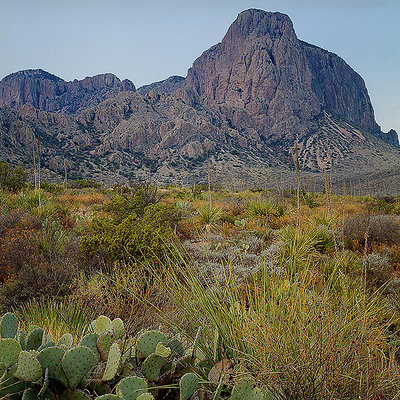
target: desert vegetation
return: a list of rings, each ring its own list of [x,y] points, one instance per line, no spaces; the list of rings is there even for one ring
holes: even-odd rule
[[[0,398],[31,399],[227,399],[238,400],[395,399],[400,397],[399,343],[400,305],[400,198],[329,194],[329,185],[324,192],[256,190],[239,191],[209,190],[207,184],[188,187],[157,187],[148,182],[105,188],[93,181],[76,181],[67,186],[42,182],[40,193],[27,183],[22,170],[16,170],[17,178],[7,169],[8,176],[0,191],[0,337]]]

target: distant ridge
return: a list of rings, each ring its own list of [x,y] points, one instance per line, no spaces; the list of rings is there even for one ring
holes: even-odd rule
[[[305,171],[318,173],[324,167],[337,169],[342,175],[365,174],[396,170],[400,164],[397,133],[393,130],[385,134],[376,122],[372,105],[363,79],[338,55],[298,39],[288,15],[251,9],[239,14],[220,43],[213,46],[196,59],[185,78],[177,76],[136,89],[131,80],[122,81],[113,74],[103,74],[69,82],[41,70],[20,71],[4,78],[0,83],[0,159],[19,159],[29,167],[32,162],[32,139],[39,137],[43,147],[43,165],[55,173],[63,172],[64,159],[76,176],[94,176],[100,179],[136,179],[150,174],[159,182],[167,182],[171,179],[189,182],[204,178],[207,158],[219,176],[230,175],[255,182],[265,179],[265,170],[288,171],[293,168],[292,151],[296,139],[299,144],[300,166]]]

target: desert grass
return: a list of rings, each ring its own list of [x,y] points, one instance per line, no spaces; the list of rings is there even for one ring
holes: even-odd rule
[[[291,273],[279,271],[275,273],[265,269],[245,282],[238,282],[227,265],[224,284],[215,283],[211,287],[205,286],[200,272],[187,265],[182,269],[170,268],[166,271],[168,292],[172,294],[171,300],[176,303],[177,316],[172,326],[192,338],[198,326],[202,326],[202,349],[208,359],[216,361],[228,358],[240,367],[236,369],[237,378],[244,374],[271,388],[280,399],[395,399],[400,393],[399,369],[395,359],[396,349],[388,343],[388,325],[384,325],[377,316],[387,311],[378,294],[367,295],[362,282],[350,280],[338,274],[332,274],[330,279],[341,279],[340,289],[332,282],[327,284],[314,279],[311,263],[294,277]]]

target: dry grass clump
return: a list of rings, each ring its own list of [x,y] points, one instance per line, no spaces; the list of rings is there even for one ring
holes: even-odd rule
[[[92,192],[90,193],[66,193],[59,195],[56,197],[58,201],[64,204],[70,205],[74,205],[75,207],[79,207],[79,205],[87,206],[91,206],[96,204],[101,205],[108,201],[108,197],[104,194],[100,192]]]
[[[283,271],[278,274],[273,274],[265,268],[246,280],[238,279],[228,266],[225,270],[225,278],[222,283],[214,282],[212,289],[202,273],[187,264],[185,268],[177,272],[170,270],[166,284],[177,306],[176,324],[189,336],[194,335],[196,326],[203,325],[202,345],[207,357],[216,361],[227,358],[233,361],[238,379],[243,374],[252,375],[257,382],[269,386],[279,399],[384,399],[392,399],[400,393],[400,375],[395,355],[397,349],[389,344],[387,326],[381,324],[379,316],[387,312],[378,295],[368,295],[363,288],[362,283],[348,280],[344,277],[339,291],[331,285],[314,282],[312,271],[298,273],[295,280]]]
[[[106,315],[112,318],[120,318],[124,320],[128,330],[132,333],[144,328],[160,323],[160,313],[157,311],[160,307],[167,311],[167,302],[168,296],[162,285],[152,278],[142,266],[121,262],[115,264],[111,272],[105,273],[100,271],[89,276],[81,274],[75,279],[72,297],[73,301],[84,309],[90,309],[96,315]]]

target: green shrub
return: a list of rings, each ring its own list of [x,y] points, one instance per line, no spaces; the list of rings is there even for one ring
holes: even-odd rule
[[[14,168],[7,163],[0,163],[0,188],[3,190],[7,190],[15,192],[20,190],[24,188],[26,184],[27,178],[27,172],[20,166]]]
[[[147,259],[154,259],[162,258],[168,243],[174,240],[173,228],[178,221],[179,217],[174,208],[161,205],[152,204],[145,207],[142,218],[133,213],[121,220],[121,222],[102,217],[95,218],[92,222],[88,236],[83,237],[81,244],[81,251],[87,257],[91,257],[95,255],[102,257],[110,261],[133,259],[135,261],[143,261]]]
[[[62,185],[57,184],[53,183],[50,183],[46,181],[42,181],[41,184],[41,189],[42,189],[49,193],[53,194],[57,194],[61,193],[64,189]]]

